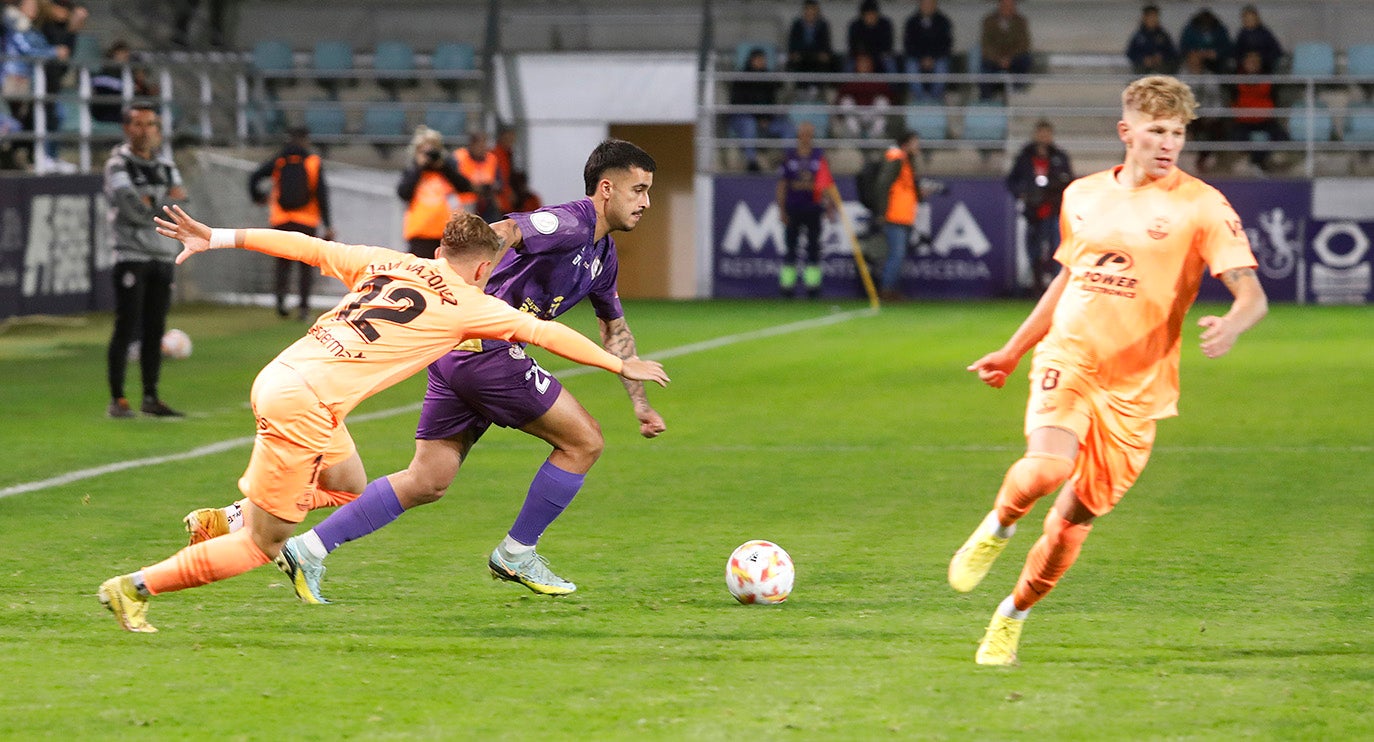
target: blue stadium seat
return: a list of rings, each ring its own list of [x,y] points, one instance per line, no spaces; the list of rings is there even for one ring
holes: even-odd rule
[[[1008,115],[1005,105],[997,102],[986,102],[971,106],[965,113],[963,139],[985,141],[1003,141],[1007,138],[1008,130]]]
[[[1318,101],[1315,107],[1311,109],[1310,124],[1309,123],[1309,110],[1304,104],[1298,104],[1289,108],[1289,134],[1295,141],[1306,141],[1309,137],[1309,130],[1313,140],[1318,142],[1329,141],[1333,138],[1333,117],[1326,104]]]
[[[414,75],[416,67],[414,49],[409,43],[402,41],[383,41],[378,43],[374,51],[373,69],[377,72],[377,84],[393,98],[398,97],[401,88],[414,86],[417,82]]]
[[[1345,141],[1360,142],[1374,142],[1374,104],[1352,104],[1347,110],[1343,137]]]
[[[1348,48],[1346,54],[1346,73],[1352,75],[1362,75],[1369,76],[1374,75],[1374,43],[1354,45]]]
[[[1331,44],[1324,42],[1307,42],[1296,44],[1293,49],[1290,74],[1305,76],[1330,76],[1335,74],[1335,52]]]
[[[337,97],[339,88],[343,85],[351,85],[357,82],[346,74],[354,69],[354,53],[351,43],[345,41],[329,40],[321,40],[315,44],[312,56],[311,70],[324,75],[317,77],[317,83],[333,98]]]
[[[390,104],[380,103],[369,105],[364,111],[362,123],[362,134],[369,137],[378,138],[387,138],[406,137],[408,130],[406,123],[406,110]]]
[[[346,114],[340,104],[335,101],[315,101],[308,104],[303,113],[304,124],[310,130],[312,139],[323,143],[336,142],[340,141],[346,132]]]
[[[254,102],[250,101],[245,111],[250,133],[260,141],[270,141],[275,142],[286,129],[286,116],[272,101]]]
[[[430,66],[433,71],[439,73],[470,72],[476,69],[475,51],[472,45],[460,42],[446,42],[437,46],[432,53]],[[438,81],[438,85],[452,98],[456,97],[460,86],[460,81],[452,79]]]
[[[938,107],[917,106],[906,110],[905,123],[907,130],[916,132],[919,137],[924,140],[937,141],[948,139],[949,135],[948,117],[944,110]]]
[[[815,129],[815,135],[822,138],[827,137],[829,132],[830,118],[828,113],[809,107],[795,106],[788,111],[789,118],[794,129],[804,123],[811,123]]]
[[[295,66],[293,52],[290,46],[281,40],[268,40],[259,41],[253,49],[251,57],[253,66],[260,74],[269,75],[276,73],[291,73]]]
[[[735,49],[734,60],[731,70],[736,71],[742,70],[751,52],[755,49],[763,49],[767,56],[769,70],[775,70],[779,69],[778,60],[778,52],[776,44],[771,42],[755,41],[746,41],[738,44]]]
[[[460,137],[467,132],[467,111],[460,106],[439,104],[441,105],[432,105],[425,111],[424,122],[426,126],[439,132],[446,138]]]
[[[75,66],[83,66],[89,68],[98,68],[104,64],[104,53],[98,36],[88,31],[77,33],[71,52],[70,62]]]

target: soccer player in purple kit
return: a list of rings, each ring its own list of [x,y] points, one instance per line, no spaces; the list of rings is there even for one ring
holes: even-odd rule
[[[522,584],[538,594],[563,595],[577,590],[575,584],[556,575],[534,549],[542,533],[570,504],[605,445],[598,423],[565,388],[517,345],[487,340],[466,343],[428,367],[429,380],[416,435],[416,450],[409,468],[369,482],[357,499],[341,507],[309,531],[289,540],[276,564],[290,576],[298,598],[307,603],[326,603],[320,592],[324,558],[339,545],[367,535],[395,520],[405,510],[440,499],[446,492],[471,448],[491,424],[519,429],[546,441],[554,448],[531,482],[525,502],[508,534],[491,553],[488,565],[493,577]],[[637,352],[617,294],[618,260],[611,232],[633,230],[647,207],[656,163],[647,152],[628,142],[609,138],[592,152],[583,170],[587,198],[516,214],[492,225],[506,248],[488,283],[487,292],[543,319],[553,319],[587,297],[595,308],[605,349],[625,359]],[[223,534],[242,523],[232,507],[201,509],[186,517],[194,541]],[[652,408],[640,382],[625,383],[644,438],[654,438],[666,430],[662,417]]]

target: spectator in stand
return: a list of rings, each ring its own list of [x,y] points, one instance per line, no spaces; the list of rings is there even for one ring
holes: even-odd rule
[[[192,21],[201,4],[201,0],[175,0],[173,18],[174,34],[171,42],[179,48],[187,48],[191,47],[190,29]],[[226,18],[229,0],[209,0],[206,17],[206,27],[209,45],[218,49],[228,48],[226,29]]]
[[[542,207],[542,199],[535,193],[529,189],[527,173],[521,170],[512,170],[510,180],[512,195],[512,203],[511,212],[516,213],[525,213],[537,210]]]
[[[1211,10],[1204,8],[1193,15],[1182,30],[1179,43],[1181,56],[1185,58],[1193,51],[1199,52],[1203,66],[1207,71],[1218,74],[1224,74],[1234,69],[1232,44],[1229,32],[1225,26]]]
[[[887,120],[891,108],[892,90],[888,83],[872,80],[857,80],[844,83],[837,90],[837,104],[841,109],[839,120],[841,130],[850,137],[880,138],[885,135]],[[871,75],[876,71],[872,56],[861,54],[854,58],[856,75]]]
[[[490,222],[498,221],[502,216],[496,197],[503,187],[500,181],[499,162],[490,145],[490,141],[485,131],[474,129],[469,132],[467,146],[453,151],[459,172],[471,186],[459,195],[464,208]]]
[[[746,140],[753,140],[763,136],[775,138],[785,138],[791,135],[790,122],[786,115],[775,113],[746,112],[729,114],[729,126],[732,136]],[[729,104],[743,106],[769,106],[777,104],[781,82],[757,80],[739,80],[731,83],[729,90]],[[748,56],[741,71],[752,73],[765,73],[769,71],[768,54],[763,48],[754,48]],[[756,146],[750,141],[746,141],[740,148],[749,172],[757,172],[761,170]]]
[[[423,258],[433,258],[452,212],[461,209],[463,194],[471,192],[472,188],[468,180],[460,173],[458,164],[454,156],[445,153],[441,133],[425,126],[418,126],[410,144],[411,162],[403,173],[397,188],[397,195],[407,204],[403,222],[403,237],[407,240],[409,252]]]
[[[891,72],[896,70],[893,54],[894,50],[894,27],[890,19],[881,13],[877,0],[863,0],[859,9],[859,15],[850,23],[847,34],[849,67],[857,72],[857,61],[859,56],[868,55],[873,63],[874,69],[879,72]]]
[[[794,20],[789,31],[787,52],[786,69],[793,72],[812,72],[825,73],[835,71],[838,66],[832,43],[830,27],[827,20],[823,17],[817,0],[804,0],[800,16]],[[814,91],[816,86],[808,86]]]
[[[1227,141],[1230,137],[1228,118],[1214,114],[1215,109],[1224,109],[1231,105],[1230,96],[1207,68],[1206,63],[1210,58],[1203,49],[1194,49],[1185,54],[1183,71],[1190,79],[1190,85],[1197,101],[1199,117],[1189,124],[1187,135],[1189,140],[1200,141]],[[1198,151],[1197,168],[1200,172],[1208,172],[1215,166],[1218,154],[1200,147],[1194,147]]]
[[[35,131],[34,104],[34,59],[54,59],[57,55],[39,29],[40,9],[38,0],[19,0],[4,7],[3,74],[2,96],[9,102],[10,111],[26,131]],[[32,142],[17,143],[17,152],[29,165],[34,163]]]
[[[1043,119],[1036,123],[1032,141],[1020,151],[1006,180],[1006,185],[1018,202],[1019,210],[1026,222],[1025,247],[1034,286],[1038,294],[1043,293],[1057,269],[1053,256],[1060,243],[1059,217],[1064,190],[1074,178],[1071,162],[1068,154],[1054,143],[1053,124]]]
[[[920,0],[918,8],[905,22],[904,33],[905,70],[910,74],[944,74],[949,73],[953,42],[952,24],[949,18],[938,9],[938,0]],[[942,81],[913,82],[909,87],[912,102],[927,101],[942,102],[946,83]]]
[[[132,50],[124,40],[115,40],[104,53],[105,63],[98,72],[91,76],[92,97],[105,99],[92,103],[90,107],[93,120],[110,123],[121,123],[122,111],[127,100],[156,97],[158,90],[147,80],[147,69],[132,65]],[[123,70],[129,66],[132,89],[127,97],[125,96]]]
[[[1140,25],[1130,39],[1125,53],[1131,63],[1133,71],[1137,74],[1171,74],[1177,69],[1178,54],[1170,34],[1160,25],[1160,11],[1158,6],[1151,4],[1144,7],[1141,14]]]
[[[1252,110],[1236,114],[1233,125],[1236,139],[1240,141],[1289,141],[1289,136],[1272,112],[1276,106],[1273,83],[1266,79],[1239,83],[1235,87],[1234,108]],[[1245,76],[1265,76],[1263,56],[1260,51],[1250,51],[1241,58],[1237,74]],[[1259,172],[1267,172],[1269,164],[1269,151],[1261,149],[1250,152],[1250,162]]]
[[[1241,28],[1236,37],[1233,51],[1238,71],[1242,68],[1245,56],[1252,52],[1259,54],[1261,59],[1261,73],[1272,74],[1283,54],[1283,50],[1274,34],[1262,22],[1255,6],[1247,5],[1241,11]]]
[[[77,34],[84,28],[90,11],[70,0],[51,0],[41,6],[39,27],[41,32],[55,52],[55,58],[45,64],[45,79],[46,93],[53,97],[45,104],[48,130],[53,131],[60,129],[63,123],[62,110],[55,98],[65,88],[65,79],[70,67],[69,63]],[[56,142],[50,141],[47,146],[50,157],[56,158]]]
[[[998,8],[983,18],[981,30],[980,41],[981,54],[980,71],[984,73],[1003,73],[1026,74],[1031,70],[1031,39],[1028,22],[1017,10],[1016,0],[998,0]],[[983,83],[980,87],[980,98],[985,101],[996,97],[1002,86],[997,83]],[[1025,89],[1025,83],[1016,83],[1016,90]]]

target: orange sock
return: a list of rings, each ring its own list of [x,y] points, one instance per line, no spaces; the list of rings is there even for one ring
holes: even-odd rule
[[[360,493],[341,491],[335,491],[318,489],[314,492],[312,509],[328,507],[339,507],[355,500],[360,496]]]
[[[144,582],[149,592],[154,595],[203,585],[235,576],[272,561],[253,541],[247,528],[184,548],[168,559],[143,569]]]
[[[1092,527],[1092,523],[1072,524],[1052,509],[1045,518],[1044,533],[1028,554],[1025,565],[1012,594],[1015,607],[1020,610],[1027,610],[1047,594],[1075,561]]]
[[[1002,526],[1010,526],[1024,516],[1034,505],[1038,499],[1058,489],[1074,471],[1074,461],[1065,457],[1042,452],[1029,452],[1008,469],[996,498],[995,507]]]

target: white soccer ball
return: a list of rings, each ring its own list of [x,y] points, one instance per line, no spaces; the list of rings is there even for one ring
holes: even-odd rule
[[[164,334],[161,344],[161,351],[164,356],[176,359],[185,359],[191,355],[193,347],[190,337],[183,331],[179,329],[170,329]]]
[[[795,574],[793,562],[785,550],[773,543],[762,540],[751,540],[738,547],[730,556],[726,566],[726,583],[730,592],[741,604],[776,604],[786,601],[793,587]]]

